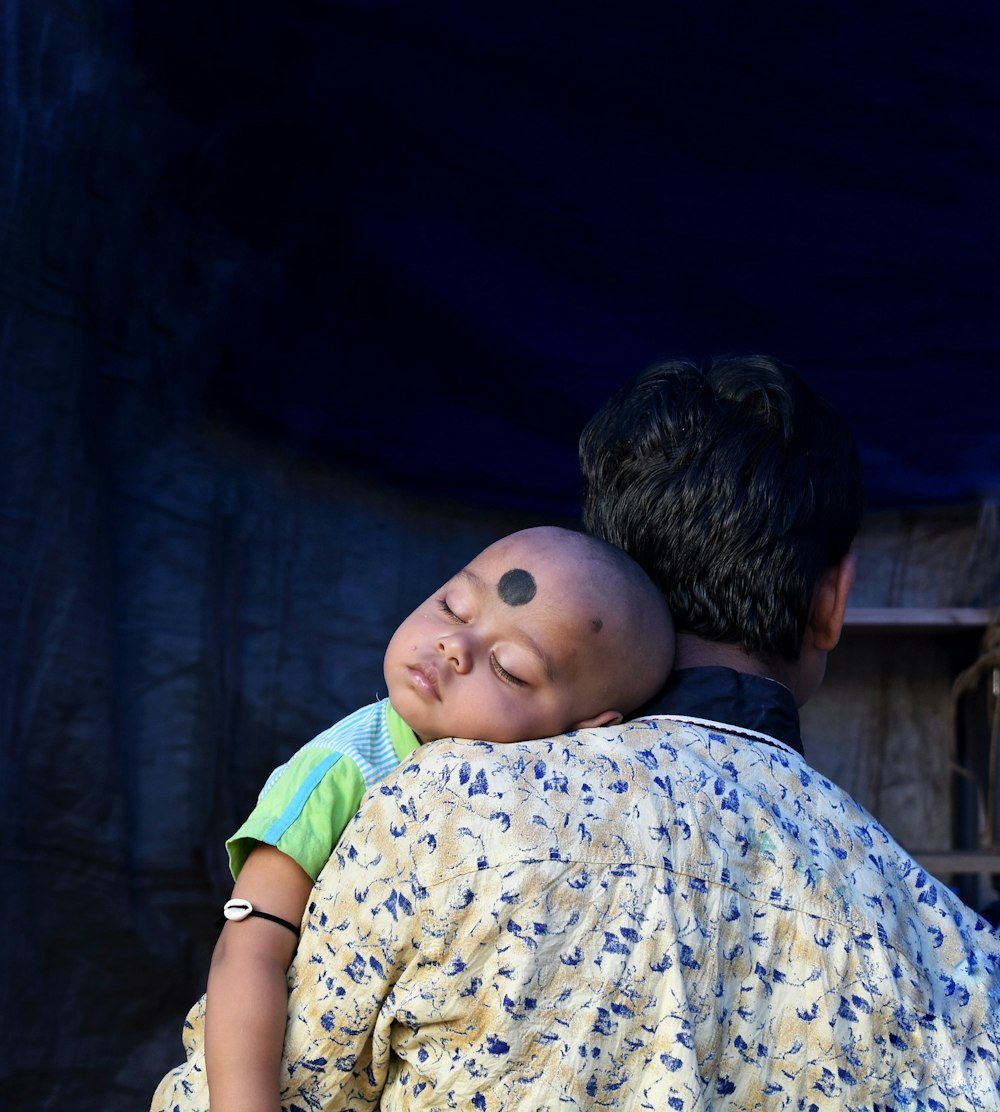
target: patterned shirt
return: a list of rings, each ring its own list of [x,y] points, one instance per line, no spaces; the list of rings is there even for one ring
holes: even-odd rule
[[[647,1109],[683,1111],[715,1109],[997,1109],[1000,1097],[1000,942],[985,923],[920,868],[870,815],[774,736],[662,716],[542,742],[506,745],[441,741],[421,748],[367,797],[318,882],[293,967],[282,1081],[285,1112],[301,1109]],[[191,1015],[187,1063],[163,1081],[153,1109],[205,1110],[200,1014]]]

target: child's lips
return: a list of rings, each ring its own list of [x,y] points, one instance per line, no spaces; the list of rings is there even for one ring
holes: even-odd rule
[[[437,669],[430,665],[420,663],[409,665],[407,669],[414,687],[419,691],[427,696],[436,700],[440,700],[439,681]]]

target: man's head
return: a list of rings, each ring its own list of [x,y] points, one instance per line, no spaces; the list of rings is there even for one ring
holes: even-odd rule
[[[627,550],[662,588],[679,631],[708,641],[738,645],[748,656],[765,661],[797,662],[807,633],[814,601],[825,574],[843,563],[860,522],[863,499],[861,466],[853,436],[842,419],[789,368],[765,357],[721,358],[701,367],[685,361],[664,362],[648,368],[614,394],[586,426],[580,442],[585,524],[589,531]]]
[[[391,703],[423,741],[450,736],[503,742],[548,737],[572,728],[614,724],[655,694],[669,672],[673,655],[673,627],[662,594],[637,564],[621,550],[580,532],[545,526],[517,532],[488,547],[411,614],[395,632],[385,653],[384,672]]]

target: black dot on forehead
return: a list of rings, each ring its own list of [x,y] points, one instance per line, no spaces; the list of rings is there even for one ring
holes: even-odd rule
[[[511,606],[524,605],[533,599],[537,591],[536,583],[530,572],[520,568],[514,568],[504,573],[498,582],[497,591],[500,598],[503,602]]]

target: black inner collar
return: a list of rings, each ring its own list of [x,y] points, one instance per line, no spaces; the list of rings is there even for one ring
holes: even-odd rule
[[[635,717],[657,714],[704,719],[768,735],[782,742],[803,756],[798,710],[789,690],[776,681],[722,667],[712,666],[678,670],[671,675],[662,689]]]

